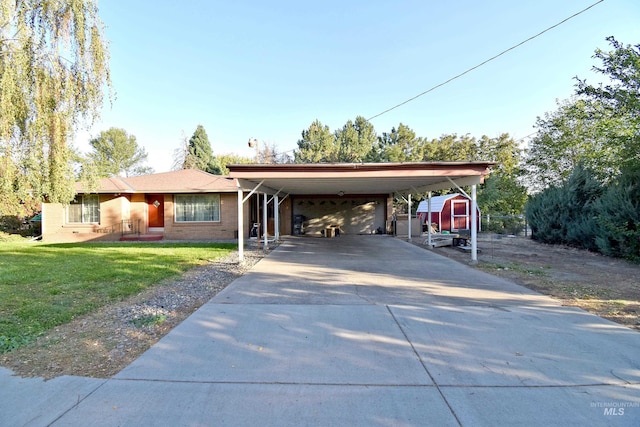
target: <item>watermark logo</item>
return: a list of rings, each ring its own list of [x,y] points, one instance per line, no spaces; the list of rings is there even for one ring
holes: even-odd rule
[[[591,402],[591,408],[602,408],[604,416],[623,416],[628,413],[630,408],[640,408],[640,402],[616,401],[609,402]]]

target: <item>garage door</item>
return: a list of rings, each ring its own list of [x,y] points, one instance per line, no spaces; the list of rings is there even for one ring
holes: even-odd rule
[[[321,235],[323,230],[330,225],[338,225],[342,233],[353,234],[372,234],[385,229],[385,207],[386,199],[382,197],[354,197],[344,196],[336,198],[308,197],[296,197],[292,200],[294,217],[301,214],[304,218],[303,233],[313,235]]]

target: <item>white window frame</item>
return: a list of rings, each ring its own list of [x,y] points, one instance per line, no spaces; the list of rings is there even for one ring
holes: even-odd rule
[[[77,195],[75,199],[67,206],[67,223],[72,224],[100,224],[100,204],[99,195],[95,194],[90,195]],[[74,220],[77,218],[72,218],[72,206],[76,207],[80,206],[79,221]]]
[[[217,223],[221,221],[221,202],[220,194],[176,194],[174,197],[174,219],[176,223],[192,223],[196,222]],[[209,213],[202,214],[201,209],[209,209]]]

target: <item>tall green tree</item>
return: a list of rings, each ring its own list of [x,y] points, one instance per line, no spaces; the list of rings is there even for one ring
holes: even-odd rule
[[[298,148],[294,153],[294,159],[295,163],[329,163],[338,161],[338,146],[334,135],[330,130],[328,126],[324,125],[317,119],[307,129],[302,131],[302,138],[297,142]]]
[[[587,84],[586,80],[577,79],[576,97],[559,104],[558,110],[538,119],[536,125],[538,131],[531,144],[526,164],[530,187],[537,191],[551,185],[560,185],[581,162],[604,182],[612,181],[625,169],[640,167],[640,45],[623,45],[610,36],[608,40],[614,49],[610,51],[596,50],[594,57],[602,62],[602,66],[593,66],[594,70],[608,77],[609,83],[596,86]]]
[[[483,135],[476,143],[477,147],[476,158],[471,160],[485,160],[497,163],[493,170],[501,173],[505,175],[517,177],[521,172],[521,165],[524,158],[524,151],[512,137],[508,133],[504,133],[494,138]]]
[[[222,175],[222,168],[215,159],[207,133],[202,125],[198,125],[194,133],[189,140],[186,147],[183,166],[183,169],[199,169],[214,174]]]
[[[99,176],[107,177],[114,176],[126,176],[124,177],[153,173],[153,169],[144,165],[147,159],[148,155],[145,149],[137,144],[136,137],[127,133],[124,129],[118,128],[111,128],[106,131],[102,131],[99,136],[91,140],[90,144],[93,150],[88,156],[95,166]]]
[[[621,153],[621,146],[611,143],[610,136],[622,130],[621,122],[607,114],[601,101],[582,98],[574,98],[559,103],[558,110],[546,114],[536,122],[537,133],[530,143],[526,163],[529,187],[536,192],[551,185],[560,186],[580,163],[586,166],[602,180],[607,180],[619,172]]]
[[[423,157],[425,161],[471,161],[477,158],[477,147],[475,138],[467,134],[463,136],[459,136],[456,134],[445,134],[424,144],[424,152]]]
[[[81,120],[93,120],[98,114],[102,103],[104,87],[110,85],[107,48],[103,36],[103,28],[95,2],[91,0],[75,0],[41,1],[14,0],[0,2],[0,211],[13,214],[25,200],[40,200],[46,195],[49,201],[66,203],[73,199],[75,178],[71,164],[72,150],[68,142],[75,128]]]
[[[368,161],[375,162],[409,162],[422,161],[424,153],[423,139],[416,136],[415,132],[409,127],[400,122],[397,128],[392,128],[390,132],[383,132],[370,152],[368,156]]]
[[[340,129],[335,132],[335,137],[338,148],[338,161],[347,163],[358,162],[363,162],[374,147],[377,141],[377,136],[373,125],[367,121],[363,116],[357,116],[354,123],[350,120]]]
[[[604,105],[608,116],[612,121],[621,123],[613,132],[609,132],[609,139],[613,145],[620,146],[620,169],[640,168],[640,44],[632,45],[625,45],[619,42],[613,36],[607,38],[613,49],[610,51],[596,50],[594,57],[602,62],[602,66],[594,66],[593,70],[609,77],[609,83],[596,86],[590,85],[583,79],[578,79],[577,88],[577,93],[598,101]]]
[[[251,164],[255,162],[255,158],[243,157],[236,154],[221,154],[219,155],[214,155],[215,160],[218,165],[220,165],[220,175],[229,175],[229,170],[226,165],[237,164]]]
[[[489,214],[519,214],[523,212],[527,197],[526,187],[521,182],[522,174],[521,165],[523,158],[523,151],[512,137],[505,133],[493,139],[483,135],[477,142],[477,158],[472,160],[483,160],[497,162],[491,173],[485,180],[485,184],[478,189],[478,204],[483,212]]]

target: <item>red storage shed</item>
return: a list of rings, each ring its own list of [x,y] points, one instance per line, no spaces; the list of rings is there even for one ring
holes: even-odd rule
[[[471,199],[459,193],[454,193],[441,196],[436,196],[431,198],[431,221],[427,219],[429,210],[428,207],[428,199],[420,202],[416,214],[422,218],[422,224],[433,223],[437,224],[437,231],[441,232],[443,231],[456,232],[460,230],[471,230]],[[477,213],[477,230],[480,231],[480,212],[478,208]]]

